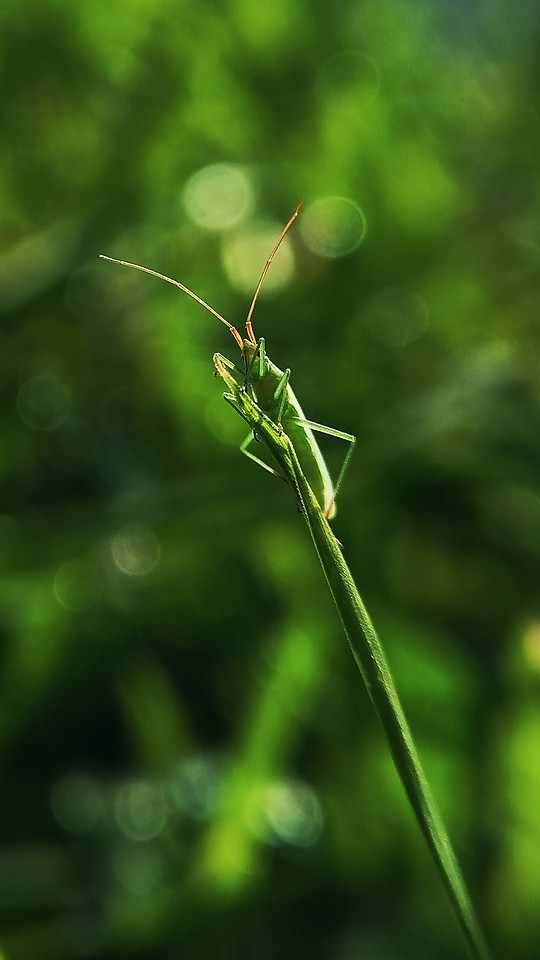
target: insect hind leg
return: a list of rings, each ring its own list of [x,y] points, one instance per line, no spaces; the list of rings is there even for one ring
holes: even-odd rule
[[[343,461],[335,484],[331,501],[326,511],[326,519],[330,519],[334,512],[336,497],[355,447],[357,439],[354,435],[302,418],[295,417],[293,422],[297,425],[307,427],[313,431],[334,437],[345,441],[350,445],[347,450]]]

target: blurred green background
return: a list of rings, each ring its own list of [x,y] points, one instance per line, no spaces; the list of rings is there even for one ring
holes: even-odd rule
[[[292,383],[309,418],[358,435],[358,447],[343,485],[334,528],[382,637],[426,768],[496,954],[520,960],[537,957],[540,938],[540,436],[538,3],[347,0],[216,0],[212,2],[3,0],[1,18],[0,256],[1,508],[1,785],[0,906],[3,960],[279,957],[318,960],[457,960],[466,954],[450,909],[399,785],[289,489],[238,454],[245,427],[223,401],[210,358],[216,349],[236,360],[237,349],[225,326],[168,284],[97,259],[100,252],[147,265],[183,281],[241,329],[263,262],[299,201],[306,203],[271,269],[253,321],[276,365],[292,368]],[[344,446],[328,437],[322,444],[335,473]]]

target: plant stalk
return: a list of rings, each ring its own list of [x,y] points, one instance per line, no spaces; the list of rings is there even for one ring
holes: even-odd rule
[[[304,515],[331,593],[340,617],[354,658],[383,728],[394,763],[419,825],[433,857],[473,960],[490,960],[491,955],[481,930],[458,863],[426,778],[377,633],[361,598],[337,540],[332,531],[302,473],[294,449],[290,451]]]

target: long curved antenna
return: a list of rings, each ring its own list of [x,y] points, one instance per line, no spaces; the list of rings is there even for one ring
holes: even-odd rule
[[[255,346],[257,342],[252,329],[251,319],[258,296],[263,283],[271,263],[281,243],[292,224],[298,215],[303,203],[300,203],[295,212],[282,231],[265,265],[258,283],[248,314],[246,321],[246,328],[249,339]]]
[[[241,350],[243,350],[243,342],[242,338],[234,326],[217,312],[217,311],[184,285],[178,281],[157,272],[151,269],[137,264],[115,259],[104,255],[100,255],[101,258],[109,261],[144,272],[170,283],[179,288],[204,307],[229,328],[237,343]]]

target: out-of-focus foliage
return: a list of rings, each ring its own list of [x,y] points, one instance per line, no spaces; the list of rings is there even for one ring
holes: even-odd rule
[[[491,939],[512,960],[538,956],[540,887],[540,433],[538,7],[408,0],[148,2],[4,0],[1,15],[0,263],[1,501],[1,790],[0,907],[6,960],[233,957],[380,960],[465,956],[447,903],[401,792],[289,490],[236,453],[244,431],[224,402],[210,360],[216,349],[235,359],[236,347],[224,326],[173,287],[97,259],[100,252],[145,264],[183,281],[239,327],[273,239],[301,199],[306,206],[271,270],[253,321],[274,362],[293,371],[292,382],[308,417],[358,435],[358,447],[342,488],[335,529],[382,636],[430,777]],[[329,438],[324,447],[335,471],[341,448]]]

